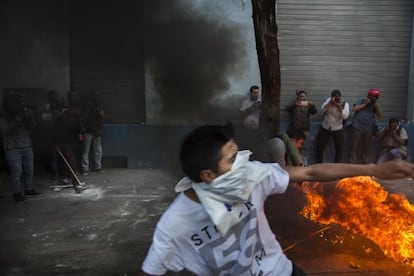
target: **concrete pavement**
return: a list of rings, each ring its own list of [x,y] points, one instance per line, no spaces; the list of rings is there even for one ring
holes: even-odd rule
[[[93,173],[82,177],[88,184],[88,189],[78,195],[71,189],[56,191],[48,187],[54,184],[46,175],[36,175],[35,181],[36,189],[43,192],[43,196],[31,198],[24,202],[13,202],[10,190],[5,173],[1,174],[0,197],[0,275],[10,276],[29,275],[115,275],[123,276],[136,275],[150,243],[156,221],[175,196],[173,189],[176,182],[180,177],[180,173],[168,170],[134,169],[106,169],[103,174]],[[353,234],[338,226],[331,226],[324,231],[317,232],[324,227],[307,220],[298,214],[304,203],[303,195],[291,187],[286,194],[273,196],[267,201],[266,206],[270,224],[284,248],[292,247],[285,253],[311,275],[414,275],[412,267],[403,265],[385,257],[375,244],[363,237]],[[390,192],[404,192],[413,203],[414,197],[414,182],[410,180],[400,180],[383,183]],[[338,243],[332,243],[336,239]]]

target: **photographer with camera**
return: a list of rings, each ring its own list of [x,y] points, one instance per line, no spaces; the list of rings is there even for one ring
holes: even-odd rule
[[[317,152],[317,163],[323,163],[324,150],[329,141],[330,137],[332,137],[334,142],[335,148],[335,163],[341,163],[343,158],[344,144],[344,137],[343,120],[347,119],[349,115],[349,105],[347,102],[343,102],[341,98],[341,92],[336,89],[331,92],[331,97],[329,98],[322,104],[321,109],[323,111],[324,115],[318,135]]]
[[[380,149],[378,155],[377,164],[380,164],[390,160],[399,159],[407,159],[407,151],[408,137],[407,133],[405,129],[397,118],[390,118],[387,126],[385,127],[376,135],[380,143]]]
[[[34,196],[42,194],[34,190],[33,185],[33,152],[31,135],[31,131],[34,127],[35,123],[33,111],[33,107],[26,104],[23,99],[23,95],[18,92],[10,92],[4,96],[3,101],[4,116],[0,118],[0,131],[2,136],[3,146],[5,154],[5,158],[10,168],[10,178],[12,186],[13,198],[16,201],[25,201],[24,195]],[[21,188],[23,183],[24,190]]]
[[[378,100],[380,96],[380,91],[374,88],[369,90],[366,98],[360,100],[358,103],[354,104],[352,110],[355,111],[352,123],[351,145],[350,154],[350,163],[357,163],[357,153],[359,145],[363,146],[362,147],[362,163],[366,164],[370,163],[369,156],[371,146],[372,138],[377,133],[374,133],[376,125],[376,118],[382,118],[383,114],[381,110],[379,105]]]
[[[245,128],[250,129],[259,129],[260,111],[260,106],[261,102],[260,97],[260,91],[258,86],[254,85],[252,86],[251,86],[249,91],[250,91],[249,97],[243,100],[240,109],[245,117],[244,118],[243,124]]]
[[[306,166],[307,162],[307,158],[308,140],[310,125],[310,116],[317,113],[316,107],[314,103],[306,99],[307,93],[305,90],[296,91],[296,100],[292,102],[286,106],[286,111],[290,114],[291,120],[289,127],[289,132],[296,133],[303,132],[304,136],[300,153]]]

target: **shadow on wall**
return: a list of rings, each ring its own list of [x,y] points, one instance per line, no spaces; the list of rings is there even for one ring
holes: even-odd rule
[[[195,127],[188,125],[173,126],[155,125],[127,124],[123,125],[107,124],[104,127],[103,145],[104,149],[104,161],[113,162],[114,166],[124,166],[128,168],[178,169],[179,165],[178,156],[181,143],[184,136]],[[316,140],[320,122],[313,122],[311,127],[310,136],[310,153],[309,164],[315,163],[316,157]],[[405,125],[409,138],[408,148],[409,150],[408,160],[413,162],[414,146],[414,124]],[[333,162],[334,149],[331,141],[326,148],[325,157],[325,162]],[[374,161],[377,148],[377,142],[373,139],[371,151],[371,160]],[[346,138],[345,149],[345,158],[347,158],[349,143],[349,138]],[[288,125],[284,125],[281,129],[286,129]],[[111,167],[107,162],[104,166]]]

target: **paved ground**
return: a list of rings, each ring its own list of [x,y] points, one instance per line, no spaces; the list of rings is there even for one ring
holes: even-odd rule
[[[0,275],[10,276],[21,275],[116,275],[124,276],[135,275],[145,255],[150,243],[156,220],[174,197],[173,186],[179,178],[179,174],[164,170],[107,169],[102,175],[95,173],[82,177],[88,184],[88,189],[81,194],[77,194],[71,189],[56,191],[48,187],[53,184],[45,175],[36,176],[37,189],[44,195],[18,203],[12,201],[5,175],[1,174],[0,197]],[[414,275],[413,268],[395,262],[384,256],[377,246],[365,238],[351,233],[338,226],[332,226],[321,233],[317,231],[324,227],[306,220],[297,213],[304,205],[304,197],[294,189],[290,189],[285,195],[272,196],[267,203],[267,207],[270,223],[284,248],[292,247],[286,252],[290,258],[300,265],[311,275]],[[383,183],[390,192],[404,192],[414,203],[414,182],[407,180]],[[341,241],[335,244],[335,240]]]

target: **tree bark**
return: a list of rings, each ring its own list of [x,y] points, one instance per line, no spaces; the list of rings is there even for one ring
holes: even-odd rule
[[[263,104],[262,106],[260,126],[264,130],[271,136],[280,132],[280,93],[281,87],[279,51],[278,45],[277,34],[278,29],[276,22],[276,4],[277,0],[252,0],[253,14],[253,19],[258,60],[261,79]]]

